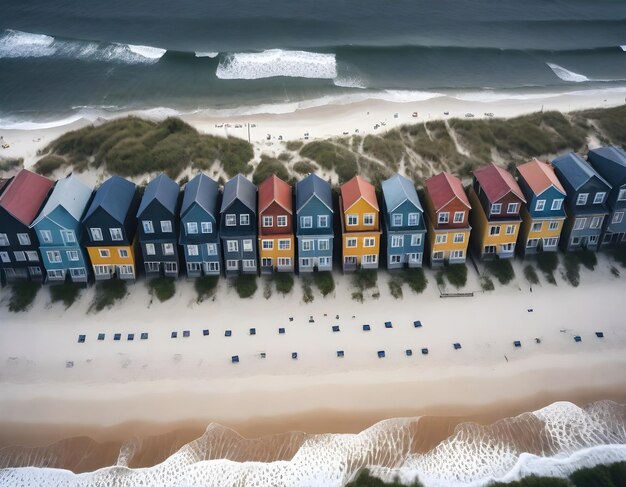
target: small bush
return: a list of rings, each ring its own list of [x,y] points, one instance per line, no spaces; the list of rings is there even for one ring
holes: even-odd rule
[[[445,287],[444,271],[443,269],[439,269],[435,274],[435,278],[437,285],[441,288]]]
[[[356,301],[363,303],[364,299],[364,296],[362,291],[356,291],[351,294],[351,298]]]
[[[288,294],[292,290],[294,283],[294,279],[290,273],[283,272],[281,273],[276,273],[274,276],[275,286],[276,284],[276,290],[280,293],[284,295]]]
[[[534,284],[538,284],[539,281],[538,276],[533,266],[529,264],[527,264],[524,268],[524,275],[526,279],[531,285]]]
[[[302,279],[303,299],[304,303],[309,303],[313,301],[314,297],[311,285],[311,279],[308,277],[303,277]]]
[[[464,264],[449,264],[445,269],[445,273],[447,278],[451,285],[458,289],[466,285],[467,281],[467,266]]]
[[[293,156],[290,154],[286,152],[281,152],[277,157],[278,160],[284,162],[289,162],[292,158]]]
[[[52,303],[59,302],[63,302],[67,310],[74,302],[75,302],[79,295],[83,285],[68,281],[61,284],[54,284],[49,286],[51,301]]]
[[[489,276],[484,275],[480,277],[480,281],[481,287],[483,291],[492,291],[496,288],[495,287],[493,282]]]
[[[27,310],[32,304],[38,292],[41,287],[40,283],[29,281],[24,281],[22,282],[17,282],[10,285],[11,291],[8,307],[10,312],[22,312]]]
[[[286,182],[289,178],[289,173],[283,163],[277,159],[264,155],[261,156],[261,161],[257,167],[253,175],[253,182],[256,186],[261,183],[270,176],[275,175]]]
[[[564,277],[572,286],[577,287],[580,282],[580,262],[577,257],[574,253],[570,252],[565,255],[564,263],[565,269]]]
[[[338,176],[340,183],[346,182],[358,173],[357,156],[348,149],[328,141],[315,141],[307,144],[302,147],[300,151],[300,155],[316,162],[325,169],[330,170],[334,169]]]
[[[219,276],[203,276],[197,278],[194,283],[194,287],[197,294],[197,302],[199,303],[206,299],[213,297],[216,293],[217,287],[219,280]]]
[[[586,268],[590,270],[594,270],[594,269],[597,264],[597,257],[596,253],[587,249],[585,249],[576,253],[576,255],[582,265]]]
[[[310,174],[316,172],[318,168],[315,164],[305,161],[297,161],[293,166],[293,170],[299,174],[304,175]]]
[[[558,254],[555,252],[541,252],[536,255],[535,259],[539,268],[543,273],[547,281],[552,284],[556,285],[556,281],[554,277],[554,273],[558,266],[559,260]]]
[[[56,170],[62,167],[68,163],[62,156],[52,155],[47,155],[37,161],[33,168],[36,172],[44,176],[49,176],[53,174]]]
[[[268,277],[264,279],[263,290],[263,295],[265,299],[270,299],[272,295],[272,282],[271,277]]]
[[[298,151],[303,146],[303,142],[301,141],[287,141],[285,144],[286,148],[291,151]]]
[[[324,297],[333,292],[335,288],[335,284],[332,272],[328,271],[319,271],[313,274],[314,281],[317,287],[321,293]]]
[[[149,289],[152,296],[156,296],[161,303],[170,299],[174,296],[175,292],[175,283],[174,279],[167,277],[162,276],[150,279],[146,283]]]
[[[127,286],[125,281],[118,279],[111,279],[109,280],[103,281],[96,283],[94,300],[89,308],[98,312],[113,305],[115,301],[123,299],[127,293]]]
[[[404,280],[409,286],[413,291],[419,294],[423,292],[426,288],[428,282],[425,276],[423,268],[411,268],[403,270],[403,276]]]
[[[23,162],[24,162],[23,158],[6,158],[0,157],[0,172],[4,172],[13,171],[19,168],[23,167]]]
[[[403,297],[402,285],[403,283],[402,279],[396,276],[394,276],[388,283],[391,295],[396,299],[399,299]]]
[[[363,469],[354,480],[346,484],[346,487],[423,487],[423,484],[418,481],[417,479],[409,484],[402,483],[396,478],[391,483],[385,482],[377,477],[371,475],[367,469]]]
[[[257,276],[253,274],[242,274],[237,277],[234,284],[237,292],[240,298],[248,298],[254,295],[257,289]]]
[[[375,287],[377,282],[377,271],[373,269],[364,269],[360,268],[354,273],[353,278],[353,284],[361,291]]]
[[[505,285],[509,283],[515,276],[513,268],[511,264],[510,260],[504,259],[499,259],[497,256],[495,259],[486,262],[485,266],[490,273],[496,277],[501,284]]]

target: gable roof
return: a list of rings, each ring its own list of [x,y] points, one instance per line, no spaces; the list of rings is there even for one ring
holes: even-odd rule
[[[80,221],[82,215],[91,197],[93,190],[80,180],[79,178],[72,174],[68,177],[58,181],[45,205],[32,225],[36,225],[54,211],[57,207],[61,207],[65,209],[69,215],[77,221]]]
[[[217,182],[201,172],[185,185],[184,194],[180,214],[183,217],[189,209],[195,203],[216,219],[216,211],[219,189]]]
[[[54,183],[49,179],[34,173],[23,168],[6,186],[0,197],[0,206],[13,216],[23,224],[29,226],[34,220]]]
[[[360,176],[357,175],[341,186],[341,193],[343,204],[343,211],[347,211],[351,207],[361,198],[362,198],[378,211],[379,209],[374,186],[365,180]]]
[[[566,193],[561,183],[558,179],[553,169],[550,165],[535,158],[532,159],[532,160],[517,167],[518,171],[520,175],[528,185],[535,195],[539,195],[552,186],[564,195]]]
[[[313,173],[309,175],[302,180],[296,183],[296,206],[298,211],[315,195],[332,213],[333,211],[331,187],[329,183]]]
[[[382,182],[382,189],[387,211],[390,212],[394,210],[404,202],[408,200],[417,208],[421,211],[423,211],[416,189],[412,182],[405,177],[399,174],[395,174],[394,176]]]
[[[471,206],[463,187],[462,183],[459,178],[447,172],[443,172],[425,181],[425,185],[428,195],[432,201],[435,212],[439,211],[455,198],[459,200],[470,210]]]
[[[223,198],[220,212],[224,212],[237,198],[247,207],[252,211],[256,213],[256,196],[257,188],[252,182],[240,174],[238,174],[227,182],[224,187]]]
[[[575,153],[572,152],[568,154],[557,158],[552,161],[552,165],[558,169],[564,179],[571,185],[573,189],[577,191],[592,178],[595,176],[603,183],[610,187],[609,183],[605,180],[585,161]]]
[[[491,163],[486,166],[476,169],[473,174],[490,202],[497,202],[507,194],[511,192],[524,202],[526,202],[520,187],[513,177],[509,172],[493,163]]]
[[[173,214],[175,213],[180,189],[179,185],[166,175],[162,173],[150,182],[147,186],[143,195],[139,208],[137,212],[137,216],[141,215],[150,204],[155,200],[161,203],[163,207]]]
[[[616,186],[624,184],[626,180],[626,151],[620,148],[613,146],[607,146],[594,149],[589,151],[587,158],[597,172],[601,172],[601,174],[611,185]]]
[[[258,187],[258,202],[259,200],[258,210],[259,214],[266,209],[275,201],[286,211],[290,214],[292,214],[292,189],[290,185],[276,176],[277,175],[272,175],[264,180]]]
[[[135,184],[119,176],[115,175],[106,180],[98,189],[87,212],[83,218],[83,221],[88,218],[100,207],[119,222],[124,222],[134,198],[136,190]]]

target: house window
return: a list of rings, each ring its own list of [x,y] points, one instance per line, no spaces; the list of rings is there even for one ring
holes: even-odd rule
[[[440,224],[444,224],[449,223],[449,212],[441,212],[439,213],[438,214],[438,223]]]
[[[19,262],[26,261],[25,252],[21,251],[14,251],[14,256],[15,260]]]
[[[309,251],[313,250],[313,240],[302,240],[302,251]]]
[[[47,230],[41,230],[40,233],[40,235],[42,243],[51,243],[52,241],[52,235],[51,231]]]
[[[545,207],[546,200],[537,200],[536,203],[535,210],[538,211],[543,211]]]
[[[354,226],[358,225],[358,215],[350,214],[349,214],[347,218],[347,225],[350,226]]]
[[[29,235],[25,233],[18,233],[17,235],[20,245],[25,246],[30,245],[31,243]]]
[[[42,275],[42,270],[40,267],[36,266],[29,266],[28,269],[28,271],[32,278],[33,277],[37,277]]]
[[[171,243],[163,243],[162,246],[162,250],[164,255],[174,255],[174,245]]]
[[[312,217],[310,216],[304,216],[300,218],[301,226],[303,228],[312,228]]]
[[[5,251],[1,252],[0,253],[0,261],[3,263],[10,263],[11,261],[9,255],[9,253]]]
[[[263,216],[262,221],[262,226],[265,227],[272,227],[273,225],[273,217],[271,216]]]
[[[6,233],[0,233],[0,246],[9,246],[9,241]]]
[[[597,192],[594,197],[594,204],[601,204],[604,200],[606,193],[604,192]]]
[[[375,238],[371,237],[366,237],[363,239],[364,247],[374,247],[375,245]]]
[[[291,243],[289,239],[282,239],[280,240],[279,241],[279,250],[289,250],[291,246]]]
[[[74,231],[69,230],[65,230],[61,232],[64,240],[67,243],[76,243],[76,240]]]
[[[463,223],[464,221],[465,212],[461,211],[458,211],[454,213],[454,223]]]
[[[79,261],[79,252],[77,251],[66,251],[66,255],[67,255],[69,261],[74,261],[72,262]]]
[[[492,254],[496,253],[496,246],[492,245],[487,245],[486,247],[485,245],[484,252],[486,254]]]
[[[403,220],[403,215],[400,213],[394,213],[392,216],[392,226],[396,227],[401,226],[402,226]]]
[[[348,238],[346,241],[346,247],[349,248],[356,248],[357,246],[357,239],[355,238]]]
[[[227,260],[227,269],[230,270],[237,270],[238,268],[238,261],[236,260]]]
[[[490,230],[489,228],[490,234],[492,236],[496,236],[500,235],[500,226],[498,225],[494,226],[490,226]]]
[[[8,278],[14,278],[16,277],[16,273],[14,269],[12,268],[5,268],[4,270],[7,277]]]
[[[531,232],[537,232],[541,231],[542,227],[542,222],[537,222],[532,224]]]
[[[120,248],[119,250],[118,248],[118,254],[120,258],[127,258],[129,257],[129,253],[128,249],[124,248]]]
[[[110,266],[108,265],[95,265],[94,268],[94,273],[99,276],[104,275],[109,275],[110,273]]]
[[[433,252],[432,257],[433,260],[443,260],[444,258],[444,252],[442,251],[435,251],[437,252]]]
[[[587,202],[588,197],[588,193],[580,193],[577,198],[576,205],[585,205]]]
[[[391,247],[394,248],[402,247],[404,244],[404,236],[402,235],[393,235],[391,238]]]
[[[109,258],[110,256],[110,251],[107,249],[99,249],[99,256],[102,258]]]
[[[420,234],[413,234],[411,237],[411,246],[417,246],[421,245],[422,241],[422,235]]]
[[[252,240],[250,239],[244,239],[242,243],[243,245],[243,251],[246,252],[252,252],[253,248]]]
[[[462,250],[455,250],[451,252],[450,258],[453,259],[460,259],[464,258],[464,251]]]
[[[507,225],[506,230],[506,235],[512,235],[515,233],[516,227],[515,225]]]
[[[512,252],[514,248],[514,244],[512,243],[507,243],[505,244],[501,244],[501,252]]]
[[[230,252],[238,252],[238,241],[236,240],[228,240],[227,243],[227,251]]]
[[[267,240],[262,240],[262,249],[267,250],[272,250],[273,248],[273,240],[269,240],[265,239]]]
[[[95,241],[102,241],[103,237],[102,232],[100,228],[90,228],[90,232],[92,240]]]
[[[319,266],[322,267],[329,266],[330,264],[330,257],[326,257],[328,256],[324,257],[319,257],[318,262]]]
[[[447,242],[447,234],[440,234],[436,235],[436,244],[442,244]]]
[[[55,269],[57,270],[48,270],[47,274],[49,279],[62,279],[64,276],[64,271],[60,269]]]
[[[280,227],[286,227],[288,223],[288,221],[287,216],[283,215],[279,215],[278,217],[277,215],[277,226]]]
[[[555,247],[558,243],[558,238],[554,237],[549,237],[551,238],[544,238],[543,240],[543,244],[544,248],[547,247]]]
[[[421,262],[422,254],[420,253],[410,253],[409,256],[409,261],[412,263],[419,263]]]
[[[151,243],[146,243],[145,246],[146,251],[146,255],[155,255],[155,245]]]
[[[549,222],[549,230],[552,231],[557,230],[559,227],[559,222],[557,221],[553,221]]]
[[[145,264],[147,273],[148,272],[159,272],[160,270],[160,263],[158,262],[146,262]]]
[[[272,258],[263,258],[262,257],[261,262],[262,267],[271,267],[272,265]]]
[[[165,272],[170,273],[177,273],[178,271],[178,264],[175,262],[165,262]]]
[[[355,256],[345,256],[344,259],[344,263],[347,264],[357,264],[357,257]]]
[[[241,226],[248,225],[249,225],[249,214],[240,214],[239,222]]]
[[[225,217],[225,222],[226,226],[236,226],[236,215],[234,214],[226,214]]]
[[[193,272],[197,272],[201,270],[201,264],[198,262],[191,262],[187,264],[187,267],[188,271]]]
[[[390,255],[390,263],[393,264],[397,264],[401,263],[401,255],[397,255]]]
[[[144,233],[149,234],[155,233],[154,232],[154,228],[153,223],[152,221],[144,220],[142,223]]]
[[[563,199],[556,199],[552,201],[551,210],[556,211],[561,209],[562,207]]]
[[[302,258],[300,261],[300,266],[303,267],[310,267],[311,265],[311,260],[308,258]]]
[[[114,241],[121,241],[123,238],[121,228],[111,228],[110,231],[111,239]]]
[[[247,259],[242,261],[243,267],[245,269],[254,269],[256,268],[256,264],[255,260],[251,259]]]
[[[624,188],[619,190],[617,201],[622,201],[626,200],[626,188]]]
[[[329,249],[329,240],[327,239],[322,239],[318,240],[318,250],[323,251],[328,251]]]
[[[187,233],[190,234],[197,234],[198,232],[198,223],[196,222],[187,222]]]
[[[616,212],[613,214],[612,223],[614,224],[621,223],[623,219],[624,213],[625,212]]]
[[[166,220],[160,222],[161,230],[164,233],[171,233],[172,231],[172,222],[168,220]]]
[[[594,236],[589,236],[589,243],[592,244],[596,244],[598,241],[598,236],[596,235],[592,235]]]
[[[507,207],[507,214],[516,214],[519,210],[520,203],[509,203]]]
[[[187,245],[187,252],[189,256],[197,256],[199,255],[198,246],[199,245]]]
[[[209,262],[208,264],[208,268],[210,272],[218,272],[220,268],[219,266],[219,262]]]
[[[587,218],[577,218],[575,221],[573,229],[575,230],[579,230],[585,228],[586,224]]]
[[[502,205],[501,203],[496,203],[491,205],[491,214],[499,214],[501,213]]]
[[[28,261],[33,262],[37,262],[39,261],[39,257],[36,251],[26,251],[25,253]]]
[[[70,274],[72,278],[79,278],[86,277],[86,269],[82,267],[80,268],[71,268],[70,270]]]
[[[596,216],[592,218],[590,226],[591,229],[595,229],[600,228],[602,221],[602,217],[600,217]]]
[[[46,251],[47,258],[50,263],[60,263],[62,262],[61,255],[59,251]]]
[[[532,248],[537,247],[539,241],[540,240],[536,238],[532,238],[527,240],[527,248]]]
[[[419,214],[417,213],[409,213],[408,218],[408,225],[411,226],[417,226],[419,223]]]
[[[207,253],[208,255],[213,256],[217,255],[217,244],[207,244]]]
[[[454,243],[463,243],[464,241],[464,237],[465,237],[464,233],[458,233],[454,234]]]
[[[290,267],[291,265],[291,258],[278,258],[278,267]]]
[[[322,228],[326,228],[329,227],[329,216],[327,215],[318,215],[318,227]]]
[[[201,222],[201,232],[204,234],[212,233],[212,222]]]
[[[363,263],[368,264],[374,264],[377,262],[377,258],[378,256],[374,254],[370,254],[372,255],[364,255],[363,258]]]

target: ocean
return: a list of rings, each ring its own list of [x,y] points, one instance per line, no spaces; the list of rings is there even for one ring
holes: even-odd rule
[[[304,107],[363,100],[418,101],[442,95],[478,99],[533,97],[570,91],[624,89],[626,85],[626,3],[618,0],[470,0],[394,0],[389,2],[328,0],[305,2],[271,0],[213,2],[190,0],[174,3],[161,0],[112,1],[104,2],[30,0],[26,2],[1,0],[0,9],[0,127],[9,128],[20,122],[47,122],[79,116],[103,116],[126,111],[150,110],[167,114],[227,110],[233,113],[282,112]]]

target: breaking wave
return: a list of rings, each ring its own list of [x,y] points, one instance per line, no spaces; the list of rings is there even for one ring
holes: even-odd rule
[[[550,63],[546,63],[552,70],[556,76],[564,81],[573,82],[586,82],[591,81],[589,78],[582,74],[576,73],[556,64]]]
[[[120,449],[117,465],[79,474],[58,468],[44,468],[55,463],[55,456],[30,449],[24,455],[14,451],[10,456],[30,465],[26,467],[13,466],[0,470],[0,485],[85,487],[100,485],[133,486],[146,485],[174,486],[187,485],[228,486],[309,486],[320,485],[341,487],[355,477],[360,469],[367,467],[384,480],[398,476],[407,483],[419,477],[427,486],[448,486],[485,485],[492,481],[512,481],[531,474],[566,476],[581,467],[626,460],[626,407],[610,401],[601,401],[582,408],[566,402],[559,402],[532,413],[526,413],[485,426],[472,423],[460,423],[450,431],[441,427],[441,418],[401,418],[382,421],[357,434],[317,434],[291,433],[248,440],[229,429],[215,424],[210,425],[201,437],[187,444],[157,465],[144,468],[129,468],[141,448],[140,442],[129,442]],[[55,455],[61,458],[64,452],[57,450]]]
[[[205,57],[212,58],[216,58],[219,54],[219,52],[206,52],[196,51],[194,54],[196,58],[201,58]]]

